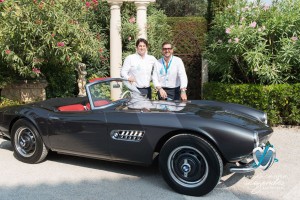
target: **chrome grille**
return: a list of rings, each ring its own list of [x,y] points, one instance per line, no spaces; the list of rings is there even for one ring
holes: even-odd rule
[[[145,131],[137,130],[113,130],[112,132],[111,130],[111,135],[112,139],[117,140],[129,141],[134,142],[140,142],[142,139],[145,133]]]

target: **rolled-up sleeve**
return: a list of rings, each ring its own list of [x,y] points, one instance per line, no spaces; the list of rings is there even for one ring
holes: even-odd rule
[[[129,72],[131,65],[131,57],[129,56],[127,56],[124,61],[123,65],[121,69],[121,73],[120,73],[122,78],[127,79],[129,78]]]
[[[155,88],[157,87],[161,87],[161,85],[159,81],[158,72],[158,68],[160,64],[157,60],[154,64],[154,67],[152,77],[152,81],[153,83]]]

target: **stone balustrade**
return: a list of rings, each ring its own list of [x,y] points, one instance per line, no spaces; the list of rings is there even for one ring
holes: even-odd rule
[[[25,81],[20,81],[16,83],[10,84],[1,90],[1,96],[5,97],[12,100],[18,101],[24,103],[28,103],[43,100],[47,99],[46,98],[46,93],[45,89],[48,85],[47,81],[43,80],[23,80]]]

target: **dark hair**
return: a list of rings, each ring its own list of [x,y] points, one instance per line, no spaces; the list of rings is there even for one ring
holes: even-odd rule
[[[164,45],[168,44],[172,45],[170,46],[173,47],[172,43],[167,41],[165,41],[164,43],[163,41],[162,47],[162,49]]]
[[[139,38],[136,42],[136,46],[137,48],[140,42],[141,44],[141,42],[145,44],[146,46],[147,47],[148,47],[148,43],[146,39],[142,38]]]

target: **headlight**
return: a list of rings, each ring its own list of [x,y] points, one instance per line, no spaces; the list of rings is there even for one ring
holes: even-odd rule
[[[263,117],[262,118],[262,122],[264,122],[267,126],[268,122],[267,113],[264,113]]]
[[[255,132],[254,135],[254,148],[258,147],[259,145],[259,141],[258,132]]]

